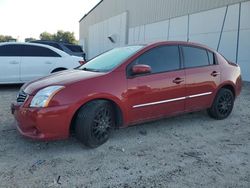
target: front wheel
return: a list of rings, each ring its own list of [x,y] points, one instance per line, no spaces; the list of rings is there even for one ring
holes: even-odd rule
[[[227,118],[231,113],[233,109],[234,103],[235,98],[231,90],[225,88],[221,88],[223,89],[220,89],[215,98],[213,103],[212,107],[208,109],[208,113],[212,118],[220,120]]]
[[[114,112],[111,104],[107,101],[101,100],[97,100],[99,101],[94,101],[90,102],[85,105],[80,109],[76,118],[76,137],[83,143],[88,147],[93,148],[97,147],[103,144],[109,139],[110,129],[110,128],[114,126]]]

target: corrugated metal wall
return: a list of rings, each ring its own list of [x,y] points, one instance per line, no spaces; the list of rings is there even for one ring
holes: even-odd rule
[[[128,28],[133,27],[141,25],[146,24],[152,23],[171,18],[189,14],[202,11],[216,8],[224,6],[230,4],[247,1],[249,0],[103,0],[103,2],[99,5],[86,17],[80,21],[80,38],[84,38],[88,37],[88,28],[89,26],[107,19],[122,13],[128,10]]]
[[[109,35],[115,35],[119,39],[115,45],[120,46],[127,44],[147,43],[165,40],[181,40],[201,43],[218,50],[228,59],[239,64],[242,69],[243,80],[250,81],[250,56],[249,52],[250,46],[250,0],[133,0],[105,0],[80,22],[80,40],[85,47],[85,50],[90,58],[112,47],[108,39]],[[121,15],[126,14],[125,20]]]

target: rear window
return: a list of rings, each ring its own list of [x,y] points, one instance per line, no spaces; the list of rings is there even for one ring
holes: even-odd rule
[[[64,45],[73,52],[83,52],[83,51],[81,47],[82,46],[74,45]]]
[[[42,57],[61,57],[60,55],[53,51],[49,49],[44,47],[36,46],[21,45],[22,47],[22,53],[23,55],[21,56],[25,56]]]

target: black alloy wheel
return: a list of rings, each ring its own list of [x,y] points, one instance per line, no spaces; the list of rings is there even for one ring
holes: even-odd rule
[[[93,101],[88,103],[81,107],[76,117],[75,123],[75,127],[76,137],[83,143],[88,147],[93,148],[97,147],[103,144],[109,139],[110,134],[110,130],[113,126],[114,128],[115,121],[114,112],[112,104],[110,102],[103,100],[96,100],[98,101]]]
[[[213,103],[212,107],[208,109],[208,114],[213,118],[220,120],[227,118],[231,113],[233,109],[235,99],[234,95],[231,90],[225,88],[221,88],[223,89],[220,89],[215,98]]]
[[[231,110],[234,102],[233,96],[229,93],[231,92],[225,92],[219,97],[217,106],[218,110],[218,111],[222,116],[226,116]]]
[[[92,127],[92,136],[96,138],[99,142],[103,142],[105,140],[109,137],[110,128],[111,128],[113,123],[111,111],[109,107],[107,106],[103,106],[105,107],[102,107],[96,115],[95,115]]]

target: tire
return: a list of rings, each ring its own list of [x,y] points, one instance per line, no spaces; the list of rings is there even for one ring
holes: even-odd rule
[[[101,100],[97,100],[99,101],[93,101],[88,103],[82,107],[80,109],[76,117],[75,128],[76,135],[77,139],[81,141],[84,145],[91,148],[95,148],[105,143],[109,138],[110,132],[110,128],[114,127],[114,111],[111,104],[107,101]]]
[[[220,89],[215,98],[213,102],[212,107],[207,110],[210,117],[215,118],[213,119],[221,120],[227,118],[231,113],[233,109],[235,99],[234,95],[231,90],[225,88],[221,88],[223,89]]]

